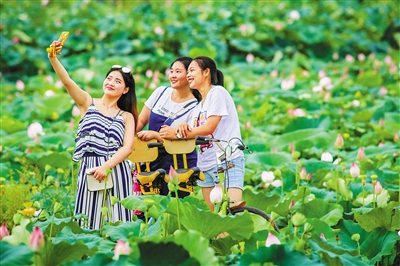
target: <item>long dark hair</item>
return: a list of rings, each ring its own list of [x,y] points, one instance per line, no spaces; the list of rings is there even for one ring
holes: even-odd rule
[[[128,92],[124,94],[119,98],[117,102],[117,106],[122,110],[128,112],[132,114],[134,118],[135,126],[137,123],[138,119],[137,100],[135,88],[135,81],[133,77],[131,72],[127,73],[126,73],[121,69],[123,68],[119,68],[113,67],[115,68],[112,68],[107,72],[106,77],[113,71],[119,71],[121,74],[127,87],[129,87],[129,88]]]
[[[206,56],[200,56],[193,59],[193,60],[197,62],[200,67],[203,71],[207,69],[208,68],[210,69],[211,83],[213,85],[219,85],[224,86],[224,77],[223,73],[219,70],[217,69],[216,64],[214,60]]]
[[[181,62],[184,66],[186,70],[187,71],[190,64],[193,60],[191,57],[184,56],[176,59],[171,63],[170,68],[172,68],[173,64],[176,62]],[[202,97],[200,93],[197,89],[191,89],[191,91],[194,96],[197,100],[199,103],[202,99]]]

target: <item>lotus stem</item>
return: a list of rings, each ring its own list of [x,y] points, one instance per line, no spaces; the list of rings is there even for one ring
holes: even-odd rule
[[[180,203],[178,195],[178,190],[176,185],[175,187],[175,197],[177,201],[177,212],[178,224],[178,228],[180,232],[181,230],[180,215],[179,205]]]

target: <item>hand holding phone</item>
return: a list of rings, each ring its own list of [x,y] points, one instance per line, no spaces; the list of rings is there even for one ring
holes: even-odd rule
[[[58,52],[60,52],[66,41],[68,37],[69,33],[68,31],[63,31],[60,35],[57,41],[58,43],[59,41],[60,45],[57,52],[57,49],[54,44],[53,44],[45,50],[52,55],[50,56],[52,57],[56,57],[57,53]]]

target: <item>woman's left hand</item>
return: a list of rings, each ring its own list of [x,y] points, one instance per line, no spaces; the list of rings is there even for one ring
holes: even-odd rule
[[[94,168],[90,169],[90,173],[92,173],[93,174],[95,179],[98,180],[104,180],[106,178],[107,174],[106,169],[107,171],[107,168],[103,166],[101,166]]]

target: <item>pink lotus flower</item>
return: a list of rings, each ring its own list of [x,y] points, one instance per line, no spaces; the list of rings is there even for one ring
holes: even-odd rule
[[[252,63],[254,60],[254,55],[250,53],[248,55],[247,53],[246,60],[248,63]]]
[[[361,53],[359,53],[358,56],[357,55],[359,61],[364,61],[365,59],[365,55]]]
[[[357,178],[360,174],[360,168],[354,163],[353,162],[350,168],[350,174],[353,178]]]
[[[335,51],[332,55],[332,59],[336,61],[339,59],[339,54],[336,52]]]
[[[44,94],[44,96],[49,97],[54,96],[55,95],[54,91],[50,90],[47,90]]]
[[[384,128],[384,122],[383,118],[380,118],[378,123],[381,128]]]
[[[281,86],[282,90],[290,90],[294,88],[295,86],[294,76],[292,76],[288,79],[284,79],[281,83]]]
[[[289,205],[289,209],[290,209],[294,208],[295,204],[294,200],[293,199]]]
[[[243,110],[243,109],[242,105],[238,105],[237,108],[238,112],[242,112]]]
[[[299,12],[296,10],[292,10],[289,15],[290,19],[294,21],[299,20],[301,16]]]
[[[250,129],[251,127],[251,122],[249,121],[248,120],[245,124],[245,129]]]
[[[169,182],[175,185],[178,185],[180,183],[180,179],[178,174],[175,169],[171,166],[170,165],[169,175],[168,173],[169,177]]]
[[[25,87],[25,85],[23,81],[21,80],[17,80],[16,83],[16,89],[20,91],[23,91]]]
[[[303,77],[309,77],[310,74],[309,73],[307,70],[302,70],[302,73]]]
[[[387,55],[384,60],[387,65],[390,65],[392,62],[392,58],[388,55]]]
[[[380,147],[384,146],[384,144],[385,143],[381,142],[377,145]]]
[[[314,86],[312,90],[314,92],[319,92],[323,90],[323,87],[318,85],[316,86]]]
[[[36,122],[33,122],[28,128],[27,133],[29,138],[35,139],[39,136],[37,135],[42,135],[44,134],[42,125],[40,123]]]
[[[157,26],[154,30],[154,32],[158,35],[163,35],[164,34],[164,30],[159,26]]]
[[[300,179],[305,180],[307,176],[306,168],[304,166],[300,172],[300,176],[299,174],[300,178]]]
[[[79,106],[74,105],[72,109],[72,116],[75,117],[79,116],[80,115],[80,111],[78,107]]]
[[[393,139],[394,143],[400,142],[399,141],[400,139],[398,134],[396,133],[395,132]]]
[[[52,83],[54,82],[54,80],[52,76],[51,75],[47,75],[45,79],[46,79],[47,82]]]
[[[375,194],[378,195],[382,193],[382,186],[380,182],[378,182],[380,181],[376,182],[374,190]]]
[[[262,180],[265,184],[264,187],[269,187],[271,185],[275,187],[279,187],[282,186],[282,181],[280,180],[274,180],[275,178],[274,172],[270,171],[263,171],[261,176]]]
[[[336,149],[340,149],[344,146],[344,142],[343,138],[341,134],[338,134],[338,135],[334,144],[334,146]]]
[[[365,153],[363,148],[361,147],[360,147],[357,154],[357,160],[361,162],[361,161],[365,159]]]
[[[377,181],[374,188],[374,193],[378,195],[381,194],[382,190],[382,187],[379,181]]]
[[[277,149],[273,147],[272,149],[271,147],[271,152],[277,152]]]
[[[128,255],[130,254],[130,250],[129,243],[124,242],[123,240],[118,240],[114,250],[114,255],[113,259],[116,260],[118,260],[120,255]]]
[[[280,31],[282,29],[282,25],[280,23],[276,23],[275,25],[275,29],[276,31]]]
[[[326,241],[326,238],[324,234],[322,233],[320,233],[320,238]]]
[[[247,25],[246,24],[242,24],[239,28],[240,31],[243,36],[246,34],[247,29]]]
[[[324,101],[326,102],[329,102],[331,98],[331,94],[328,90],[328,93],[327,91],[324,97]]]
[[[275,78],[276,77],[278,76],[278,71],[277,70],[273,70],[272,72],[271,70],[270,76]]]
[[[360,101],[358,100],[354,100],[353,99],[352,104],[354,107],[359,107],[360,105]]]
[[[57,80],[55,84],[55,87],[58,88],[62,88],[63,87],[63,83],[59,80]]]
[[[397,69],[396,64],[395,66],[394,64],[390,66],[389,71],[392,75],[393,74],[397,73]]]
[[[312,173],[308,173],[306,177],[306,180],[311,181],[312,177]]]
[[[269,232],[267,237],[265,246],[268,247],[270,247],[272,245],[280,245],[281,243],[279,239],[273,234]]]
[[[8,230],[5,221],[0,228],[0,240],[9,235],[9,231]]]
[[[332,162],[333,160],[333,156],[328,152],[323,152],[321,156],[321,161]]]
[[[36,226],[33,231],[30,237],[29,244],[30,249],[35,252],[42,248],[44,246],[45,242],[43,233],[40,227]]]
[[[345,61],[349,63],[355,62],[354,61],[354,57],[352,55],[348,54],[347,54],[345,58]]]
[[[289,145],[289,151],[292,151],[290,152],[295,151],[295,146],[293,142],[290,142]]]
[[[326,76],[326,72],[324,70],[320,70],[318,73],[318,77],[321,79]]]
[[[223,197],[222,188],[218,185],[217,185],[211,190],[210,195],[210,202],[214,204],[218,204],[222,202],[222,195]]]
[[[321,78],[319,82],[319,85],[322,87],[326,87],[332,83],[332,82],[331,78],[330,78],[326,76],[325,76]]]
[[[151,78],[153,75],[153,71],[149,69],[149,71],[148,69],[145,73],[146,77]]]

